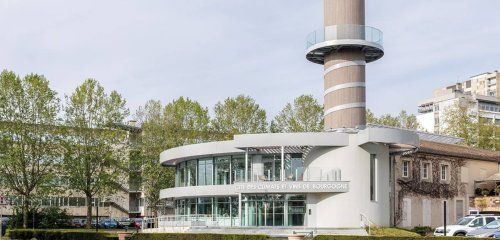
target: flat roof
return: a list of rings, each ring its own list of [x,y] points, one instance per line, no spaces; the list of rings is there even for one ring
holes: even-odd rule
[[[408,130],[385,128],[366,128],[355,133],[335,132],[319,132],[297,133],[274,133],[252,134],[235,135],[233,140],[195,144],[178,147],[165,150],[160,155],[160,163],[166,166],[172,166],[186,160],[206,157],[226,155],[244,154],[246,149],[254,150],[255,149],[274,148],[283,146],[288,147],[310,146],[331,147],[342,147],[352,145],[361,145],[370,142],[389,144],[404,148],[413,148],[419,146],[419,138],[417,134]],[[350,142],[350,136],[354,134],[359,134],[358,140],[354,142]]]

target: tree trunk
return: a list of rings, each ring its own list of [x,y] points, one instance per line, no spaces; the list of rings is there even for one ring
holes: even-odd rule
[[[87,229],[91,229],[92,225],[92,196],[88,194],[87,193],[86,198],[87,213],[86,218],[86,227]]]
[[[29,202],[25,199],[23,202],[22,210],[23,214],[23,228],[26,229],[28,228],[29,209]]]

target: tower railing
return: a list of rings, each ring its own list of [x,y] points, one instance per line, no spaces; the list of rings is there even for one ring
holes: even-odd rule
[[[376,28],[368,26],[362,25],[333,25],[314,31],[307,35],[306,42],[306,49],[316,44],[327,41],[334,40],[363,40],[380,45],[383,45],[383,35],[382,31]]]

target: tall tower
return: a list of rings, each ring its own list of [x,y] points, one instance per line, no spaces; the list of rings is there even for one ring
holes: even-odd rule
[[[324,0],[324,28],[308,35],[307,42],[307,60],[324,65],[324,107],[325,131],[343,128],[352,128],[366,125],[365,64],[380,59],[384,53],[382,43],[382,32],[375,28],[365,26],[365,0]]]

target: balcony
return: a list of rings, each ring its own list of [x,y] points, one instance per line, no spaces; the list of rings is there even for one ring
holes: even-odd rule
[[[308,60],[319,64],[324,64],[324,57],[331,52],[336,50],[348,48],[359,49],[365,53],[366,62],[371,62],[379,59],[384,55],[383,44],[383,33],[378,29],[372,27],[361,25],[336,25],[334,26],[328,26],[323,29],[317,30],[309,34],[306,39],[307,57]]]

